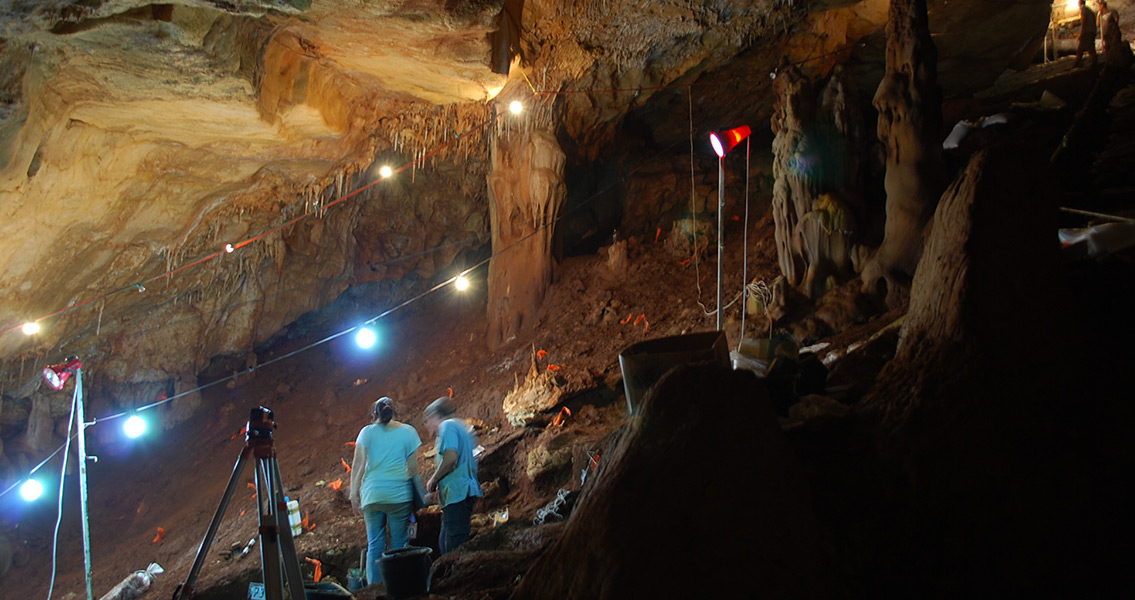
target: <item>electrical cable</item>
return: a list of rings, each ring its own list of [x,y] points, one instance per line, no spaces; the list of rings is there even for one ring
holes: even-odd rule
[[[223,249],[199,258],[186,264],[132,284],[124,286],[106,293],[71,305],[30,321],[37,323],[132,289],[144,289],[146,284],[171,276],[181,271],[217,258],[248,245],[268,235],[272,234],[348,199],[376,185],[386,178],[379,178],[315,210],[308,212],[245,240],[234,244],[229,244]],[[522,73],[534,96],[546,95],[553,96],[576,94],[655,91],[664,89],[685,88],[689,89],[695,86],[724,84],[731,82],[731,78],[630,88],[589,89],[583,90],[536,90],[522,70]],[[392,175],[415,167],[419,162],[423,163],[456,142],[480,129],[497,118],[495,114],[461,134],[456,134],[452,140],[419,157],[414,158],[392,171]],[[818,56],[811,56],[791,64],[799,67],[809,62],[836,55],[857,45],[850,43]],[[19,323],[0,329],[0,335],[22,327],[23,323]]]
[[[262,364],[180,393],[144,406],[92,420],[90,424],[120,418],[129,414],[144,411],[171,402],[175,399],[210,388],[307,350],[331,341],[358,329],[359,325],[346,330],[333,334],[302,348]],[[35,320],[35,322],[55,316],[130,289],[139,289],[146,283],[150,283],[169,276],[188,268],[211,260],[228,252],[218,251],[176,268],[135,283],[62,309]],[[381,182],[385,178],[379,178],[321,207],[231,246],[233,250],[241,248],[272,233],[280,230],[352,197]],[[570,214],[586,205],[616,185],[614,182],[574,208],[561,214],[553,223],[544,224],[529,234],[520,238],[513,244],[497,252],[461,273],[463,275],[488,262],[493,257],[506,252],[545,228],[562,220]],[[400,173],[434,156],[443,150],[495,120],[495,114],[461,134],[455,134],[454,139],[417,158],[396,168],[392,173]],[[453,282],[458,276],[454,276],[418,295],[413,297],[365,322],[372,323],[385,316]],[[592,90],[596,92],[627,91],[681,87],[691,88],[698,84],[718,83],[717,79],[709,82],[699,82],[630,89]],[[792,64],[799,65],[833,55],[856,44],[849,44],[819,56],[807,58]],[[68,446],[70,442],[70,436],[65,446],[58,449],[29,471],[29,476],[41,468],[53,457]],[[691,160],[692,165],[693,144],[692,91],[689,95]],[[697,263],[696,226],[695,221],[695,277],[700,296],[700,271]],[[727,309],[745,294],[746,286],[742,286],[742,291],[727,304],[717,310]],[[747,162],[746,177],[746,221],[748,205],[749,166]],[[568,93],[533,90],[535,95],[562,95]],[[692,203],[697,189],[693,180],[693,168],[691,168]],[[0,493],[1,498],[17,486],[18,482]],[[16,329],[21,325],[0,329],[0,334]],[[704,304],[698,301],[706,316],[717,313],[705,310]],[[386,261],[393,262],[409,259],[409,256]],[[418,253],[423,254],[437,251],[440,247]],[[484,238],[485,233],[470,239],[477,240]],[[662,150],[669,150],[673,145]]]
[[[47,600],[51,599],[54,586],[57,568],[58,546],[58,535],[62,518],[65,476],[67,471],[67,464],[70,442],[72,438],[72,429],[75,428],[77,435],[76,420],[76,410],[80,392],[77,386],[73,394],[67,439],[63,448],[64,453],[60,475],[60,479],[57,510],[57,518],[54,529],[52,549],[52,566],[47,596]],[[82,423],[77,426],[82,428]]]
[[[694,135],[692,90],[687,88],[688,96],[688,109],[691,183],[691,194],[690,198],[692,227],[694,240],[693,247],[693,257],[695,268],[695,282],[697,293],[695,301],[705,314],[706,308],[701,300],[702,294],[700,272],[700,250],[697,237],[699,226],[696,207],[696,183],[694,163]]]
[[[537,229],[521,237],[514,242],[452,277],[364,322],[373,323],[399,309],[443,288],[460,276],[465,275],[489,263],[491,259],[512,250],[528,239],[582,209],[618,185],[618,182],[614,182],[596,192],[576,206],[561,213],[553,222],[540,225]],[[360,326],[357,326],[332,334],[301,348],[256,366],[248,368],[217,380],[196,387],[143,406],[91,420],[90,425],[100,422],[118,419],[133,413],[139,413],[171,402],[176,399],[211,388],[217,385],[230,381],[348,334]],[[46,459],[29,471],[28,476],[40,469],[56,454],[63,450],[62,445]],[[673,149],[676,143],[657,151],[659,156]],[[18,483],[0,493],[0,497],[6,496]],[[627,174],[631,174],[643,167],[632,167]],[[476,239],[482,238],[487,234],[481,234]],[[436,251],[432,249],[422,253]]]
[[[748,261],[748,248],[747,237],[749,222],[749,199],[751,151],[750,146],[751,136],[746,138],[746,167],[745,190],[745,203],[743,229],[743,263],[742,294],[741,325],[740,334],[738,338],[737,350],[739,353],[741,346],[741,342],[744,338],[745,332],[745,325],[747,309],[747,303],[743,300],[747,297],[748,285],[747,271]]]

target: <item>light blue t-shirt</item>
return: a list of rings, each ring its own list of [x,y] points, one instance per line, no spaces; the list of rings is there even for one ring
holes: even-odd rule
[[[407,459],[421,444],[419,436],[415,429],[407,424],[402,424],[391,430],[380,424],[370,424],[361,429],[356,441],[356,445],[365,449],[367,458],[365,470],[360,485],[360,500],[362,506],[377,503],[396,503],[409,502],[411,498],[407,468]]]
[[[482,492],[478,479],[478,466],[473,454],[476,439],[464,421],[457,419],[448,419],[439,424],[437,446],[437,460],[441,462],[445,451],[451,449],[457,452],[457,460],[453,470],[438,482],[439,500],[442,507],[464,500],[468,497],[482,497]]]

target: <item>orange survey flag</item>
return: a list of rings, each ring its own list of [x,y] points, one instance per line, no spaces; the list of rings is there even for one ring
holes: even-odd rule
[[[321,561],[307,557],[305,557],[305,561],[309,562],[313,564],[315,568],[314,569],[313,581],[317,583],[321,580],[322,575],[321,570]]]

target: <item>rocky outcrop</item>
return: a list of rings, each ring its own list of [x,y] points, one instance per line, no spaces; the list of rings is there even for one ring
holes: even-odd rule
[[[1017,166],[1014,162],[1028,156],[1038,166],[1031,151],[1005,144],[977,153],[944,194],[936,212],[924,254],[913,281],[909,308],[903,324],[894,358],[882,372],[867,404],[882,408],[887,422],[907,431],[917,428],[940,430],[956,420],[956,415],[989,400],[1003,405],[1008,399],[982,382],[1006,381],[1015,389],[1038,385],[1034,373],[1046,372],[1034,364],[1047,354],[1034,352],[1045,336],[1032,323],[1060,324],[1053,295],[1047,295],[1059,259],[1057,243],[1048,234],[1056,229],[1055,185],[1040,175],[1043,169]],[[1018,390],[1012,397],[1023,398]]]

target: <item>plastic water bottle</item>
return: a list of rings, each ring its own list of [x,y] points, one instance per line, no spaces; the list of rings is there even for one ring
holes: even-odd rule
[[[298,502],[299,501],[291,500],[285,497],[288,513],[289,522],[293,538],[299,535],[302,531],[301,518]]]

